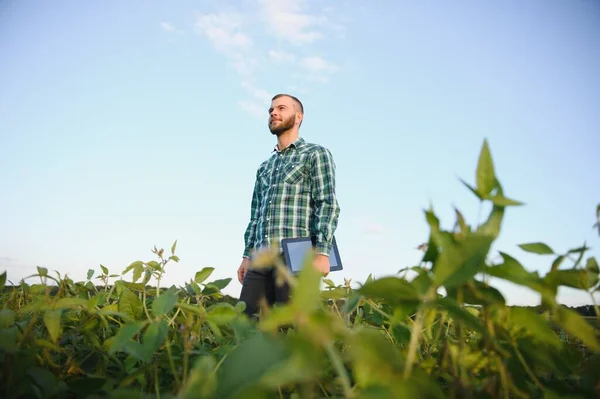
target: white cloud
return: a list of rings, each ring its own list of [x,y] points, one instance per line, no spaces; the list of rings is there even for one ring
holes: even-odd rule
[[[306,57],[301,60],[300,65],[307,70],[313,72],[333,72],[338,68],[334,64],[320,57],[313,56],[315,57]]]
[[[259,0],[258,5],[248,10],[228,7],[226,12],[221,10],[196,15],[195,26],[200,35],[206,39],[217,51],[225,56],[231,69],[241,78],[242,86],[249,95],[237,103],[243,110],[253,115],[265,117],[272,95],[260,85],[259,73],[268,76],[274,72],[272,68],[281,65],[282,71],[298,81],[294,82],[305,92],[307,88],[306,81],[319,82],[327,82],[331,73],[338,70],[337,65],[321,57],[311,56],[311,43],[317,40],[335,37],[336,27],[331,18],[337,19],[337,14],[330,8],[325,12],[321,9],[318,14],[313,10],[307,10],[303,0]],[[289,43],[303,47],[297,51],[289,51]],[[267,32],[267,37],[262,36]]]
[[[274,50],[270,50],[268,53],[270,59],[277,62],[291,62],[295,61],[296,57],[294,53],[288,53]]]
[[[183,31],[176,28],[171,24],[167,22],[164,21],[160,23],[160,26],[167,32],[177,34],[183,34]]]
[[[300,61],[300,65],[305,71],[305,76],[307,80],[313,81],[326,82],[329,80],[328,75],[338,70],[338,67],[334,64],[320,57],[314,56],[304,58]]]
[[[219,13],[217,14],[212,13],[199,15],[196,20],[196,26],[212,43],[216,49],[230,56],[234,56],[249,49],[253,43],[249,36],[242,31],[242,20],[240,14],[230,13]]]
[[[242,87],[246,89],[254,98],[262,101],[263,103],[268,104],[271,102],[272,95],[270,94],[265,90],[257,88],[257,87],[250,82],[248,81],[243,81],[242,83]]]
[[[261,0],[262,10],[264,14],[264,19],[268,23],[270,30],[276,38],[285,40],[292,44],[297,45],[309,44],[324,37],[323,33],[319,28],[325,25],[327,21],[327,17],[302,12],[304,0]]]
[[[375,222],[371,220],[364,220],[362,226],[362,230],[367,233],[374,234],[384,234],[388,232],[388,228],[383,225],[383,224]]]
[[[243,100],[238,102],[238,104],[242,109],[243,110],[257,117],[266,117],[267,113],[266,109],[257,101],[253,101]]]
[[[196,26],[199,31],[203,35],[211,42],[215,49],[228,57],[231,67],[239,74],[245,76],[250,75],[257,62],[254,58],[248,55],[253,46],[253,42],[249,36],[243,31],[242,16],[236,13],[210,13],[199,15],[196,20]]]

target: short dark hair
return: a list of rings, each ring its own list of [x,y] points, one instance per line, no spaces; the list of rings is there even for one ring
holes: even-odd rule
[[[274,96],[271,101],[273,101],[277,99],[282,97],[286,97],[290,98],[294,101],[296,102],[300,109],[300,112],[304,114],[304,110],[302,102],[296,97],[292,95],[283,93],[281,93]]]

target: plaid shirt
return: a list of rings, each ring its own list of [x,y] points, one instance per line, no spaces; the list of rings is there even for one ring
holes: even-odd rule
[[[306,142],[303,138],[298,138],[295,142],[280,152],[276,146],[270,157],[258,167],[251,203],[251,217],[244,236],[245,244],[244,257],[250,257],[252,250],[264,248],[284,238],[307,237],[316,237],[316,252],[329,256],[332,246],[332,239],[337,226],[340,210],[335,191],[335,163],[329,150],[319,145]]]

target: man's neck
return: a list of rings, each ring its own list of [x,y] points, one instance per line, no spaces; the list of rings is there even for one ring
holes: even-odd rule
[[[279,151],[281,151],[297,140],[298,136],[298,131],[296,130],[289,130],[285,132],[278,136],[278,140],[277,147]]]

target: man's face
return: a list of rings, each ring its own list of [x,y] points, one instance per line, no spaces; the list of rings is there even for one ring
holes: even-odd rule
[[[298,113],[293,100],[288,97],[280,97],[273,101],[269,110],[269,128],[272,134],[278,136],[294,127]]]

